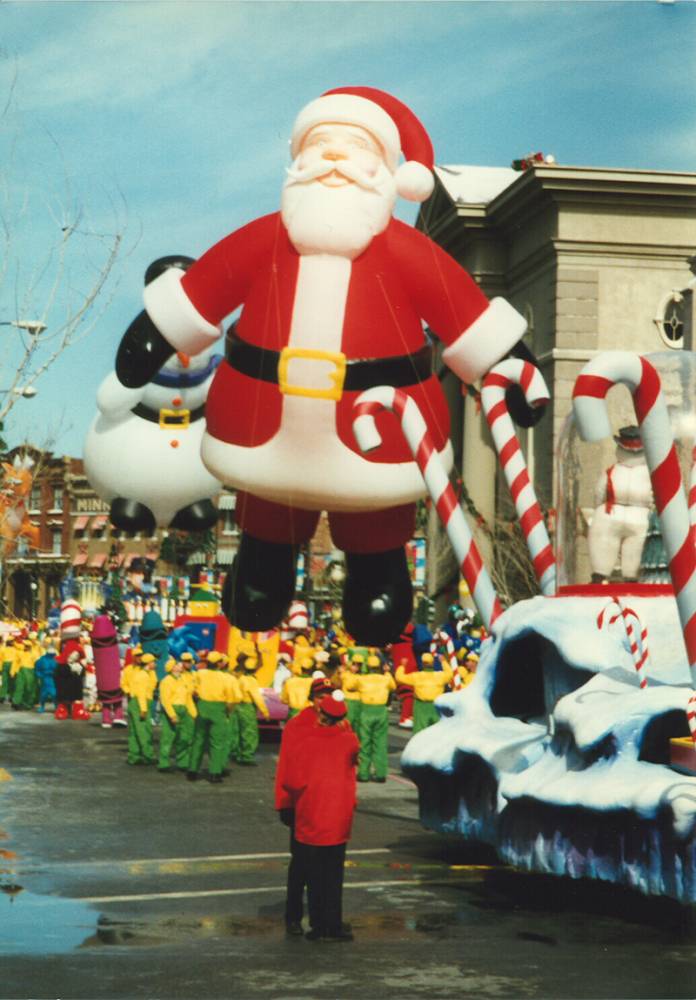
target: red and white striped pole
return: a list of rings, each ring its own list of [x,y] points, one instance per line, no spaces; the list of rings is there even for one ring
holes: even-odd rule
[[[631,391],[651,480],[678,609],[689,663],[696,688],[696,551],[693,545],[688,508],[667,408],[662,394],[659,376],[648,360],[634,353],[616,351],[599,355],[587,364],[576,381],[573,397],[574,412],[581,436],[587,441],[597,441],[611,435],[611,428],[605,398],[610,389],[617,383],[625,384]]]
[[[514,383],[520,386],[529,405],[533,407],[549,402],[549,392],[541,373],[532,363],[510,357],[494,366],[484,379],[481,392],[481,401],[530,554],[542,594],[550,596],[556,593],[556,565],[552,547],[512,419],[507,408],[506,392]]]
[[[383,409],[391,411],[399,419],[402,431],[425,482],[455,552],[462,574],[468,585],[474,602],[488,631],[502,611],[502,606],[449,480],[447,471],[435,447],[424,419],[416,402],[400,389],[387,386],[379,386],[361,393],[354,403],[353,429],[358,445],[364,453],[380,447],[381,439],[374,417]]]

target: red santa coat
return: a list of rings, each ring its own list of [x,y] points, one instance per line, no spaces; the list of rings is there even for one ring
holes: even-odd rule
[[[423,234],[394,219],[355,260],[326,254],[300,255],[291,244],[279,212],[257,220],[220,241],[182,276],[172,268],[145,288],[145,305],[156,326],[176,349],[194,353],[219,335],[218,324],[244,303],[236,334],[245,342],[271,351],[296,350],[343,355],[348,361],[412,355],[424,346],[423,321],[446,343],[445,360],[462,379],[473,382],[510,349],[524,333],[524,320],[500,298],[490,303],[469,275],[449,256]],[[423,483],[397,422],[385,412],[376,418],[384,445],[366,457],[360,454],[352,432],[352,407],[359,391],[344,390],[338,399],[313,398],[295,390],[325,390],[337,366],[332,359],[289,356],[285,391],[277,384],[244,374],[226,363],[220,364],[208,395],[202,457],[209,469],[226,483],[271,501],[313,510],[362,511],[409,503],[424,493]],[[448,407],[437,378],[431,377],[404,388],[421,408],[438,450],[450,464]],[[306,474],[308,452],[313,460],[311,477]]]
[[[283,768],[283,788],[291,807],[295,810],[295,839],[301,843],[317,846],[328,846],[345,843],[350,839],[354,811],[356,806],[356,785],[355,766],[359,751],[359,742],[351,727],[345,721],[332,726],[306,725],[301,730],[301,738],[291,741],[292,752]]]

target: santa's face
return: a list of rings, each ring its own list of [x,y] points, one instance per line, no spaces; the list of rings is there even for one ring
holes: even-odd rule
[[[385,229],[391,217],[396,197],[396,187],[380,146],[372,135],[360,126],[335,123],[314,126],[303,139],[297,158],[289,170],[282,197],[282,216],[293,244],[300,253],[332,253],[352,258],[363,252],[374,236]]]

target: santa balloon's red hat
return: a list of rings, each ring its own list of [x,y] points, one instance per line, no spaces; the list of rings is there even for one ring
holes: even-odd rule
[[[387,164],[395,176],[398,194],[410,201],[424,202],[434,190],[434,154],[431,141],[422,123],[405,104],[386,92],[371,87],[341,87],[327,92],[303,108],[293,126],[291,138],[291,151],[293,159],[297,156],[303,139],[312,128],[323,123],[336,123],[362,126],[375,137],[383,148]],[[405,162],[399,165],[400,154],[404,156]]]

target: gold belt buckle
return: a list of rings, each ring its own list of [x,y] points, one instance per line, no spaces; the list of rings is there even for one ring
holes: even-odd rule
[[[159,410],[159,425],[160,429],[184,429],[188,428],[190,421],[190,410],[186,409],[163,409]]]
[[[310,349],[285,347],[281,352],[278,368],[278,381],[280,390],[283,394],[338,401],[342,396],[346,373],[346,356],[341,352],[327,352]],[[288,380],[288,365],[291,360],[297,358],[330,362],[335,366],[334,370],[327,373],[332,385],[324,389],[307,387],[290,384]]]

